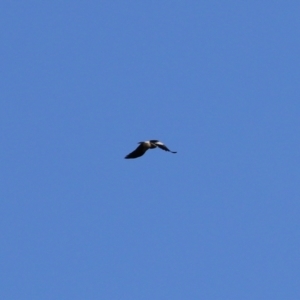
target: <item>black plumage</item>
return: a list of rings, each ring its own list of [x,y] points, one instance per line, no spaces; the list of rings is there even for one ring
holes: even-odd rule
[[[145,152],[149,149],[153,149],[157,147],[158,147],[163,150],[173,153],[178,153],[168,149],[163,143],[158,140],[151,140],[149,141],[139,142],[140,145],[132,152],[128,154],[128,155],[124,158],[129,159],[137,158],[145,154]]]

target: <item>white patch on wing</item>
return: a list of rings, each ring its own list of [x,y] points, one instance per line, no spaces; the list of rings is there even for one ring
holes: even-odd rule
[[[160,145],[164,145],[162,142],[158,141],[159,142],[155,142],[155,144]]]
[[[149,147],[148,148],[152,146],[150,145],[152,145],[150,141],[147,141],[143,142],[143,146],[145,147]]]

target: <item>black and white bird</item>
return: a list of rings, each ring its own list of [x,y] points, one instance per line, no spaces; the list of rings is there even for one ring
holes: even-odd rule
[[[148,141],[141,142],[137,143],[140,144],[134,151],[128,154],[125,158],[126,159],[130,159],[137,158],[143,155],[149,149],[153,149],[157,147],[159,147],[159,148],[172,153],[178,153],[168,149],[163,143],[157,140],[150,140]]]

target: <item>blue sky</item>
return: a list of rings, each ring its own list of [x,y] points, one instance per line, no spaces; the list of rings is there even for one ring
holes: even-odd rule
[[[241,299],[300,299],[299,159],[300,101],[300,37],[299,1],[118,1],[2,1],[0,7],[1,40],[0,51],[1,70],[0,91],[1,160],[0,215],[1,234],[0,261],[1,299]],[[125,160],[124,156],[133,150],[139,141],[158,138],[178,154],[172,154],[156,149],[135,160]]]

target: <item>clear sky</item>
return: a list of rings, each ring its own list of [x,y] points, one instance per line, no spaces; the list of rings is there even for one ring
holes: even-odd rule
[[[93,1],[3,1],[0,5],[0,77],[0,199],[0,299],[10,300],[119,299],[185,299],[293,300],[300,299],[300,151],[300,32],[300,1]],[[137,142],[158,138],[178,154],[168,153],[158,149],[148,151],[144,157],[126,161],[123,157],[136,148]]]

